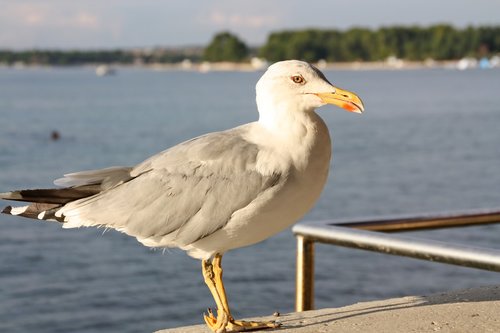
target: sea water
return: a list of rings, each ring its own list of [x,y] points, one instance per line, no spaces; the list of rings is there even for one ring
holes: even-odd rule
[[[325,73],[332,83],[360,94],[367,110],[361,117],[328,105],[318,111],[329,126],[334,141],[332,170],[322,198],[303,221],[451,211],[500,207],[500,70],[459,71],[437,69],[431,70],[329,71]],[[52,181],[66,173],[115,165],[133,165],[153,154],[192,137],[257,120],[254,87],[261,72],[211,72],[155,71],[144,69],[119,69],[115,76],[97,77],[91,67],[60,69],[44,68],[20,70],[0,68],[0,192],[15,189],[52,186]],[[149,250],[127,235],[101,229],[62,230],[59,224],[1,215],[0,220],[0,332],[151,332],[158,329],[202,322],[202,312],[215,305],[203,281],[200,262],[192,259],[179,250]],[[334,307],[365,300],[420,294],[499,283],[500,274],[318,244],[316,260],[316,307]],[[257,245],[229,252],[224,257],[224,277],[232,309],[237,318],[292,311],[294,304],[295,240],[288,230]],[[484,247],[499,248],[500,226],[489,226],[421,232],[406,235]],[[51,140],[52,131],[59,132],[59,140]]]

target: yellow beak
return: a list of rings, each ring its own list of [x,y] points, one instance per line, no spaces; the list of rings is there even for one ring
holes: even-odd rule
[[[324,103],[336,105],[351,112],[357,113],[361,113],[364,111],[364,107],[363,103],[359,97],[355,94],[351,92],[340,89],[335,87],[335,92],[319,93],[315,93]]]

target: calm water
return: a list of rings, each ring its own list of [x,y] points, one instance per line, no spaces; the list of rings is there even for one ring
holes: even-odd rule
[[[363,117],[325,106],[320,112],[332,131],[334,142],[334,161],[328,184],[320,201],[304,220],[448,211],[500,207],[500,70],[470,71],[423,70],[419,71],[342,71],[325,73],[336,85],[360,93],[368,110]],[[127,69],[113,77],[97,78],[92,68],[56,69],[0,70],[0,191],[19,188],[51,186],[52,180],[68,172],[117,165],[132,165],[169,146],[194,136],[255,120],[254,85],[261,73],[217,73],[161,72]],[[200,263],[175,250],[165,252],[149,250],[131,238],[116,232],[91,229],[63,230],[56,224],[0,215],[0,332],[150,332],[158,329],[202,322],[201,313],[213,302],[201,276]],[[319,245],[316,266],[317,307],[339,306],[359,301],[500,283],[500,274]],[[294,239],[289,230],[255,246],[230,252],[224,257],[225,279],[232,306],[237,317],[292,311],[294,299]],[[499,248],[500,225],[412,234],[418,236],[481,246]],[[49,139],[52,129],[61,132],[61,140],[54,142]]]

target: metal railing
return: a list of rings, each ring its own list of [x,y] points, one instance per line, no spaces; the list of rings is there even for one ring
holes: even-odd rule
[[[469,226],[500,223],[500,210],[483,210],[449,214],[405,216],[381,219],[368,219],[348,221],[330,221],[296,224],[292,230],[297,238],[296,297],[296,312],[314,309],[314,243],[318,242],[397,255],[487,270],[500,272],[500,250],[466,246],[403,236],[388,235],[383,233]]]

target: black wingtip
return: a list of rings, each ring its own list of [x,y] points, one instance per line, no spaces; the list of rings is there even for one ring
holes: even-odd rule
[[[1,212],[1,213],[6,214],[11,214],[12,206],[6,206]]]

